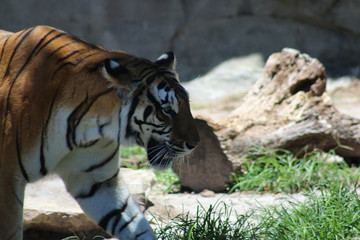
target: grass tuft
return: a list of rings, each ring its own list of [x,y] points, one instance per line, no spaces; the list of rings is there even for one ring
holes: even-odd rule
[[[353,184],[359,182],[360,170],[357,168],[351,168],[344,162],[333,162],[327,161],[326,157],[320,152],[315,151],[303,157],[298,157],[286,150],[267,150],[257,148],[250,152],[243,160],[243,167],[240,172],[232,174],[232,183],[228,188],[229,192],[242,191],[263,191],[292,193],[310,189],[320,185],[325,184],[330,180],[336,182],[347,184]]]
[[[236,240],[247,239],[255,239],[255,229],[248,220],[252,214],[239,215],[231,222],[232,209],[229,206],[222,202],[217,202],[206,210],[202,205],[197,206],[197,211],[195,216],[191,216],[187,212],[176,217],[169,223],[159,223],[160,227],[156,231],[158,238],[164,240],[198,240],[202,239],[205,240],[225,240],[232,239]]]
[[[121,147],[120,152],[120,156],[122,160],[121,163],[122,167],[129,168],[137,170],[138,169],[144,169],[149,168],[147,159],[146,154],[146,150],[139,146],[135,145],[133,146],[125,147]]]
[[[155,175],[156,175],[157,183],[161,185],[160,186],[161,190],[165,193],[172,193],[179,192],[181,187],[180,185],[180,181],[179,177],[175,174],[171,168],[163,171],[154,171]]]
[[[156,230],[159,239],[166,240],[240,240],[244,239],[275,240],[312,239],[326,240],[331,239],[356,239],[360,238],[360,201],[355,189],[336,183],[330,185],[328,190],[324,189],[316,191],[312,191],[307,194],[308,199],[303,202],[295,200],[278,206],[258,208],[242,215],[238,215],[235,219],[231,219],[232,209],[222,202],[218,202],[214,205],[205,210],[202,206],[197,208],[197,212],[195,216],[191,217],[188,213],[180,215],[165,224],[159,224],[160,228]]]
[[[358,194],[356,192],[356,188],[351,190],[349,186],[345,186],[337,183],[329,186],[329,190],[313,191],[307,195],[308,200],[304,202],[294,201],[286,205],[281,205],[280,207],[264,208],[263,210],[264,214],[260,217],[261,230],[259,233],[262,239],[277,239],[281,240],[304,239],[358,239],[360,236],[360,202]]]

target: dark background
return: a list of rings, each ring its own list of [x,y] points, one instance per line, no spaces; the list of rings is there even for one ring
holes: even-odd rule
[[[334,77],[345,75],[360,76],[360,0],[197,0],[67,0],[0,0],[0,29],[16,31],[36,25],[50,25],[64,30],[91,42],[107,48],[123,50],[133,54],[151,59],[155,59],[168,50],[174,50],[178,59],[178,70],[183,80],[189,80],[204,74],[220,63],[230,58],[257,53],[261,54],[265,61],[271,53],[279,51],[285,47],[292,47],[317,58],[324,63],[329,75]]]

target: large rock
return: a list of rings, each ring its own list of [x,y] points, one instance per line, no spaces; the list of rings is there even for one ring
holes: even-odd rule
[[[222,151],[217,137],[214,133],[217,127],[214,125],[210,125],[205,121],[200,119],[196,119],[196,122],[200,136],[201,142],[196,151],[194,151],[191,155],[186,157],[184,161],[178,161],[173,164],[173,171],[179,176],[182,185],[190,188],[196,191],[201,191],[205,189],[209,189],[215,191],[223,191],[225,185],[229,180],[229,176],[233,169],[231,162],[228,161],[227,157]]]
[[[38,236],[48,236],[47,239],[55,239],[54,236],[61,237],[70,236],[75,233],[81,236],[93,236],[99,233],[106,237],[106,233],[88,218],[83,212],[77,203],[67,191],[61,179],[56,176],[51,176],[34,183],[27,185],[25,194],[24,213],[24,227],[26,239],[44,239]],[[143,209],[147,208],[152,205],[147,196],[151,188],[155,183],[155,174],[150,170],[133,170],[124,168],[120,170],[123,177],[128,184],[129,190]]]
[[[272,53],[286,47],[293,47],[320,59],[331,73],[343,73],[360,74],[357,69],[360,52],[358,45],[360,41],[360,29],[358,25],[360,21],[360,1],[356,0],[305,0],[301,1],[267,0],[229,0],[225,2],[214,0],[177,0],[165,1],[161,0],[143,1],[137,0],[133,1],[123,0],[91,1],[82,0],[65,2],[54,0],[43,1],[33,0],[24,1],[18,0],[1,0],[0,5],[0,28],[12,31],[16,31],[31,26],[45,23],[70,32],[95,43],[111,49],[120,49],[155,60],[161,53],[170,49],[175,51],[179,60],[178,68],[183,80],[189,80],[205,73],[224,60],[235,57],[258,53],[262,54],[266,58]]]
[[[267,148],[280,148],[287,149],[296,153],[300,151],[311,151],[315,149],[321,149],[325,151],[332,149],[346,161],[350,163],[360,164],[360,120],[340,113],[334,106],[329,96],[326,92],[326,74],[323,65],[316,59],[293,49],[285,49],[281,52],[271,55],[266,64],[263,76],[259,79],[247,95],[238,102],[238,106],[225,120],[214,123],[198,121],[200,134],[202,138],[198,147],[179,168],[178,174],[183,185],[199,191],[203,189],[209,189],[214,191],[225,190],[225,185],[229,180],[230,174],[239,166],[239,157],[255,146],[259,146]],[[213,187],[209,183],[216,181]],[[205,125],[216,126],[216,128],[212,128]]]

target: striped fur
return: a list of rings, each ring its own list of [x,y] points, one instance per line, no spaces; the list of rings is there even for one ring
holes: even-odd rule
[[[86,42],[64,32],[47,26],[39,26],[12,34],[4,31],[0,31],[0,228],[1,239],[22,239],[22,215],[25,183],[35,181],[50,173],[58,174],[63,180],[68,190],[79,203],[86,214],[115,237],[122,239],[156,239],[151,228],[128,191],[119,173],[119,145],[136,143],[146,148],[150,164],[157,169],[164,169],[170,166],[173,159],[188,153],[197,145],[199,139],[194,120],[190,112],[188,94],[180,84],[174,68],[176,59],[172,53],[163,54],[155,63],[120,51],[109,51]]]

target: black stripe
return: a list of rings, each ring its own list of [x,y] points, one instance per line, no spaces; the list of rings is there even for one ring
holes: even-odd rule
[[[12,80],[8,91],[6,107],[7,110],[8,109],[10,104],[10,96],[15,83],[17,79],[29,63],[34,55],[34,54],[37,49],[45,39],[51,32],[52,31],[49,32],[43,36],[33,49],[27,58],[25,62],[18,71],[16,75],[13,80]],[[27,33],[20,41],[16,47],[16,49],[17,49],[26,38],[34,29],[35,28],[31,28]],[[10,63],[12,59],[15,54],[16,50],[15,49],[14,51],[9,62],[10,65]],[[6,110],[5,119],[5,123],[8,115],[8,111]],[[44,156],[40,156],[40,160],[42,160],[41,158]],[[9,64],[8,66],[7,72],[9,68],[9,66]]]
[[[19,39],[17,38],[20,38],[25,32],[29,30],[30,29],[25,29],[21,31],[20,34],[19,33],[17,37],[16,35],[15,41]]]
[[[40,174],[41,172],[42,176],[44,176],[48,173],[45,162],[44,149],[44,138],[41,139],[40,154]],[[43,134],[44,136],[44,133]]]
[[[20,168],[21,171],[23,176],[27,182],[29,182],[29,178],[27,173],[22,163],[21,154],[19,135],[19,132],[17,132],[16,135],[16,149],[18,160],[18,161]]]
[[[92,56],[97,54],[97,52],[93,52],[87,55],[85,55],[80,58],[74,63],[75,65],[73,66],[75,66],[82,62],[88,58]]]
[[[94,165],[85,170],[85,172],[90,172],[94,170],[102,167],[112,160],[114,158],[118,151],[118,148],[116,148],[116,150],[108,157],[103,161],[101,163],[97,164]]]
[[[59,71],[64,67],[69,65],[74,67],[78,65],[79,63],[83,62],[83,61],[91,56],[97,54],[95,53],[90,53],[92,54],[85,55],[85,56],[80,58],[75,62],[66,62],[62,64],[54,71],[53,76],[54,77],[58,72]]]
[[[144,121],[146,121],[148,117],[149,117],[153,110],[153,107],[151,106],[147,106],[144,111],[143,116]]]
[[[86,148],[90,147],[96,144],[99,140],[100,139],[97,139],[90,141],[84,144],[77,145],[79,146],[77,147]]]
[[[55,31],[57,30],[53,29],[50,31],[42,37],[37,45],[40,45],[47,37],[48,36]],[[36,51],[38,52],[41,50]]]
[[[163,87],[164,89],[167,84],[165,81],[162,81],[158,84],[157,89],[159,90],[163,89]]]
[[[107,90],[96,95],[92,97],[86,96],[85,100],[79,104],[69,116],[67,122],[68,120],[67,137],[67,144],[69,149],[71,150],[76,146],[75,139],[75,130],[82,118],[88,111],[96,100],[100,97],[113,91],[113,89],[107,89]]]
[[[128,137],[133,134],[133,130],[132,130],[130,122],[131,122],[131,119],[136,109],[139,102],[139,98],[143,91],[143,89],[138,91],[137,95],[134,96],[132,102],[128,115],[126,130],[125,136]]]
[[[12,81],[12,83],[10,89],[11,89],[13,84],[14,84],[16,80],[19,76],[29,63],[34,55],[35,53],[35,52],[41,44],[50,33],[52,33],[52,31],[48,32],[45,36],[43,36],[33,49],[27,58],[25,62],[22,66],[17,73],[15,77]]]
[[[147,85],[151,85],[154,81],[158,75],[156,74],[150,73],[153,75],[151,76],[146,76],[146,81]]]
[[[82,44],[87,45],[89,48],[94,49],[99,49],[97,50],[103,49],[103,48],[94,44],[89,43],[80,38],[70,34],[68,34],[70,39],[71,39],[76,42],[78,42]]]
[[[103,124],[100,124],[100,120],[101,119],[97,118],[98,131],[101,137],[104,137],[104,131],[103,131],[105,127],[111,124],[111,121],[107,122]]]
[[[151,82],[156,79],[156,77],[153,72],[148,72],[146,75],[142,76],[142,80],[141,81],[148,83],[148,81],[152,81]],[[147,80],[150,79],[152,80]]]
[[[10,70],[10,65],[18,49],[22,44],[24,41],[30,34],[34,29],[35,28],[30,28],[17,44],[14,49],[12,54],[8,62],[8,65],[6,70],[5,73],[4,77],[8,75]],[[21,36],[24,32],[20,34]]]
[[[120,144],[121,130],[122,129],[121,126],[121,113],[122,107],[119,108],[118,117],[119,115],[118,122],[118,132],[117,139],[117,143]],[[129,126],[127,126],[125,131],[127,131],[127,127]],[[129,123],[128,125],[130,125]]]
[[[58,93],[60,88],[58,87],[51,102],[47,118],[45,122],[44,127],[42,132],[42,136],[40,150],[40,172],[44,177],[48,172],[46,167],[46,163],[44,153],[44,141],[47,140],[47,132],[48,126],[52,113],[53,108],[55,101],[56,97],[57,99]]]
[[[148,99],[154,104],[157,109],[161,109],[161,105],[160,104],[150,92],[148,90],[147,95]]]
[[[110,145],[113,144],[113,140],[111,140],[103,146],[102,147],[102,148],[106,148]]]
[[[53,72],[52,78],[54,78],[57,73],[64,67],[69,65],[72,66],[76,66],[76,64],[71,62],[66,62],[62,64]]]
[[[118,209],[114,209],[116,210],[113,210],[109,212],[104,216],[101,219],[98,224],[99,226],[105,230],[107,230],[107,226],[109,222],[111,219],[112,218],[118,215],[119,214]]]
[[[72,44],[74,44],[74,42],[70,43],[68,43],[61,46],[56,49],[50,53],[47,57],[48,58],[49,58],[57,52],[66,47]]]
[[[89,101],[89,97],[87,95],[85,99],[85,100],[79,104],[69,116],[67,121],[68,123],[67,132],[67,136],[66,134],[68,148],[71,150],[76,146],[75,139],[75,129],[77,125],[77,119],[79,116],[77,115],[85,115],[81,112],[85,112],[87,111],[89,107],[87,108],[86,107],[85,104]],[[86,109],[86,111],[82,109],[85,108],[86,108]]]
[[[138,213],[136,213],[135,216],[134,216],[130,219],[128,219],[130,220],[126,222],[119,228],[118,232],[121,233],[125,228],[126,230],[126,228],[138,215]]]
[[[5,107],[5,115],[3,119],[3,124],[6,124],[9,112],[10,102],[10,97],[12,90],[13,87],[18,76],[19,76],[19,71],[18,73],[14,79],[12,81],[9,88],[6,99],[7,99]],[[26,33],[21,39],[18,43],[14,49],[9,61],[8,64],[7,68],[3,77],[5,78],[9,73],[9,68],[13,58],[14,57],[17,50],[23,42],[29,35],[34,29],[35,28],[30,28]],[[23,32],[19,35],[21,35],[25,32]],[[3,132],[3,136],[4,138],[4,134]]]
[[[156,133],[160,135],[166,134],[170,133],[172,129],[170,127],[168,131],[156,130],[152,130],[152,133]]]
[[[22,206],[23,206],[23,202],[16,193],[15,190],[16,189],[11,188],[11,190],[13,194],[14,195],[17,202]]]
[[[111,234],[114,235],[115,233],[116,227],[119,223],[119,222],[121,219],[121,213],[118,213],[114,216],[115,218],[112,225]]]
[[[97,183],[93,184],[90,190],[87,194],[81,194],[75,197],[76,199],[80,199],[89,198],[93,196],[101,186],[101,185],[110,181],[116,177],[117,177],[117,176],[119,172],[119,168],[118,170],[114,175],[102,182]]]
[[[138,75],[140,78],[144,78],[142,76],[144,72],[150,70],[152,73],[153,71],[152,72],[153,67],[149,66],[148,67],[144,67],[139,73]]]
[[[64,35],[66,35],[66,33],[62,32],[47,41],[42,47],[38,49],[38,50],[35,54],[35,56],[39,54],[40,52],[41,51],[49,44],[56,39]]]
[[[37,44],[32,51],[28,56],[25,62],[22,66],[18,71],[15,77],[12,81],[11,88],[12,86],[15,82],[16,80],[25,68],[29,63],[34,55],[35,52],[42,42],[43,42],[47,35],[45,35]]]
[[[22,230],[19,229],[15,229],[14,233],[10,235],[10,237],[6,240],[13,240],[14,238],[13,237],[20,231]]]
[[[149,125],[154,127],[159,128],[163,127],[163,125],[158,125],[154,123],[142,121],[143,120],[138,120],[135,116],[134,119],[135,123],[139,125],[140,128],[142,128],[141,126],[142,124]]]
[[[109,212],[104,216],[101,219],[98,224],[101,227],[106,230],[110,220],[114,217],[122,214],[126,209],[128,205],[128,200],[130,199],[130,195],[129,194],[125,201],[122,207],[118,209],[115,209]],[[114,221],[112,229],[114,233],[116,231],[114,230],[120,219],[116,218],[117,221]],[[114,226],[115,224],[115,228]]]
[[[139,95],[142,95],[140,94],[135,96],[134,96],[132,101],[130,109],[128,113],[128,119],[127,124],[128,122],[128,127],[130,126],[131,118],[133,115],[136,109],[139,102]]]
[[[67,59],[76,54],[86,51],[86,49],[82,49],[80,50],[76,50],[70,53],[64,57],[59,59],[58,59],[57,63],[59,63]]]
[[[137,239],[141,236],[150,231],[148,230],[146,230],[142,232],[136,235],[135,234],[135,239]]]
[[[3,45],[0,57],[0,62],[2,58],[4,53],[5,48],[10,37],[10,35],[5,41]]]

